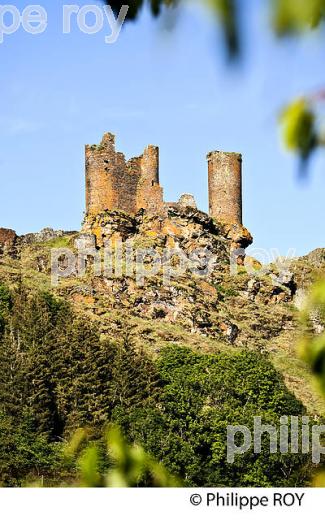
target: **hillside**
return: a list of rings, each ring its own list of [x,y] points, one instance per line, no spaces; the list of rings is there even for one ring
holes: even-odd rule
[[[289,266],[260,266],[255,260],[246,257],[246,268],[240,255],[230,272],[230,258],[234,249],[247,247],[253,241],[248,231],[240,225],[222,225],[193,207],[170,207],[166,216],[152,216],[141,210],[133,216],[121,211],[105,212],[86,218],[81,232],[65,232],[46,229],[41,232],[18,237],[13,233],[3,230],[0,234],[0,282],[11,287],[22,285],[30,290],[46,290],[71,303],[78,314],[91,322],[104,339],[116,339],[126,327],[131,327],[136,344],[155,358],[167,344],[189,345],[194,351],[207,353],[238,351],[244,349],[268,353],[273,364],[283,375],[287,386],[313,415],[323,415],[325,411],[323,401],[314,388],[309,370],[297,357],[296,344],[299,333],[296,314],[304,293],[317,276],[325,273],[325,252],[320,249],[302,258],[294,259]],[[86,269],[82,278],[74,272],[65,278],[60,275],[56,287],[51,282],[51,257],[65,270],[64,261],[56,251],[61,248],[68,248],[76,255],[82,251],[86,259]],[[109,274],[101,269],[96,274],[93,255],[98,255],[103,262],[105,251],[104,245],[109,243],[114,257],[122,243],[120,272]],[[178,250],[188,258],[194,252],[195,268],[186,268],[176,275],[171,274],[170,269],[176,269],[179,261]],[[212,255],[209,272],[202,275],[204,264],[198,248]],[[141,259],[143,271],[139,274],[136,267],[136,253],[145,248],[149,254]],[[147,270],[153,270],[151,261],[154,254],[160,255],[160,264],[149,277]],[[172,251],[169,258],[163,256],[168,251]],[[126,244],[133,250],[127,254]],[[127,262],[132,256],[131,269]]]

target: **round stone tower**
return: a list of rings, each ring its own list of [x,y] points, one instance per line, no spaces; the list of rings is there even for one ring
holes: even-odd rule
[[[207,154],[208,166],[209,211],[209,215],[217,220],[227,223],[233,223],[242,224],[242,157],[240,153],[228,152],[214,151]]]

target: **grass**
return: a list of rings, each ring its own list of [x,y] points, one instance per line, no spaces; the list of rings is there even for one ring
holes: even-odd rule
[[[297,345],[299,338],[299,331],[294,330],[292,331],[286,331],[277,338],[272,341],[272,349],[270,353],[270,357],[272,362],[275,367],[283,376],[287,386],[294,394],[306,407],[309,414],[319,416],[325,417],[325,400],[319,389],[315,380],[309,368],[298,356],[297,349]]]
[[[39,246],[46,248],[70,248],[73,246],[73,242],[76,237],[76,235],[71,235],[67,236],[64,236],[56,237],[48,241],[39,243]]]

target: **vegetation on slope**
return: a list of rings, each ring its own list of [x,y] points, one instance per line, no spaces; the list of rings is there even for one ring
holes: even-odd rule
[[[42,478],[45,485],[70,485],[77,479],[81,459],[67,461],[65,456],[67,441],[78,427],[90,430],[93,446],[101,446],[103,433],[108,423],[118,424],[129,442],[143,447],[150,457],[163,464],[168,472],[177,476],[186,485],[220,486],[263,485],[302,485],[308,480],[310,469],[306,455],[270,454],[264,449],[260,455],[250,450],[232,464],[226,463],[226,426],[231,423],[252,426],[253,415],[260,415],[265,423],[278,425],[281,415],[302,415],[305,407],[287,390],[282,378],[264,354],[246,351],[230,352],[200,353],[182,345],[173,345],[164,349],[156,360],[134,345],[131,331],[126,326],[117,341],[107,340],[100,336],[93,323],[73,311],[69,304],[46,293],[26,291],[22,285],[14,291],[1,286],[0,297],[1,334],[0,345],[0,430],[1,440],[0,469],[2,485],[22,485],[28,480]],[[103,473],[115,463],[98,449],[98,471]],[[144,471],[131,485],[157,485],[151,475]]]

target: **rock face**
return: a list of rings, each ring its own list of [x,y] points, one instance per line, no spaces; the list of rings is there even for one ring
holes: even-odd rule
[[[121,269],[117,272],[93,277],[91,273],[93,266],[93,260],[88,267],[90,282],[77,290],[69,286],[69,296],[80,305],[84,302],[99,318],[105,332],[110,328],[108,314],[117,312],[133,319],[146,320],[178,326],[189,333],[217,339],[232,344],[244,345],[250,341],[262,346],[271,337],[290,325],[292,314],[275,306],[291,301],[293,295],[285,284],[290,285],[291,278],[285,277],[281,286],[281,279],[267,276],[260,279],[258,275],[246,274],[244,266],[245,249],[253,240],[248,230],[239,224],[222,224],[188,204],[184,206],[178,204],[168,207],[167,215],[152,216],[143,210],[134,215],[116,211],[85,217],[82,233],[74,243],[78,249],[93,247],[101,257],[109,246],[113,258],[120,257]],[[233,252],[238,250],[241,255],[238,262],[239,274],[231,275],[230,263]],[[149,251],[148,255],[139,255],[145,270],[144,279],[139,281],[136,270],[139,251]],[[194,265],[187,265],[182,271],[177,271],[180,253],[187,258],[194,259]],[[177,272],[167,280],[163,277],[167,266]],[[248,320],[254,324],[251,328],[244,324]],[[269,309],[270,303],[275,308],[271,314]],[[132,269],[127,268],[131,259]]]
[[[0,228],[0,253],[4,253],[9,252],[13,250],[17,239],[17,236],[14,230],[10,229],[2,228]]]
[[[197,249],[206,248],[210,253],[215,254],[221,263],[229,263],[231,249],[238,248],[245,249],[253,240],[247,229],[239,225],[224,225],[216,222],[205,213],[200,211],[195,206],[187,203],[183,205],[179,204],[168,207],[167,215],[160,215],[152,216],[143,210],[134,215],[118,211],[110,212],[103,212],[93,216],[89,215],[84,219],[83,234],[93,234],[96,238],[96,245],[100,248],[109,240],[115,241],[119,238],[123,241],[130,240],[141,243],[145,246],[160,249],[166,247],[173,248],[177,247],[187,254]],[[191,199],[185,198],[184,201],[194,203]]]

